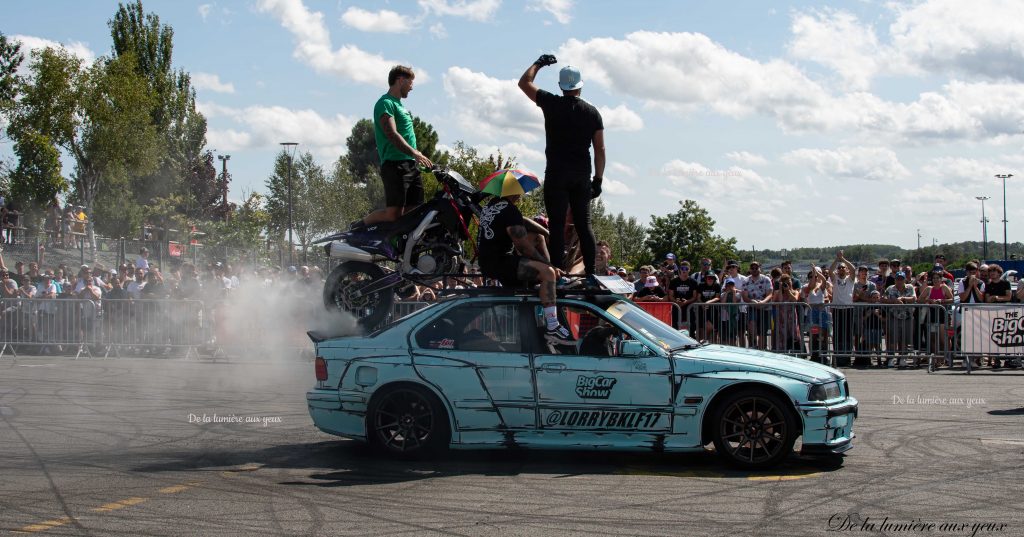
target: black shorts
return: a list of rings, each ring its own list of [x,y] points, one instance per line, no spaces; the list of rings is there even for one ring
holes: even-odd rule
[[[424,200],[424,193],[421,175],[416,160],[403,160],[401,161],[384,161],[381,167],[381,176],[384,188],[386,207],[404,207],[422,204]]]
[[[516,288],[522,288],[528,285],[519,279],[518,270],[523,257],[515,254],[509,254],[493,258],[484,259],[480,258],[480,269],[483,276],[499,280],[503,287]]]

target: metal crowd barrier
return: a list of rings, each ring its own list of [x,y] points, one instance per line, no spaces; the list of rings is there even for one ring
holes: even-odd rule
[[[849,365],[853,362],[868,365],[874,360],[880,365],[918,364],[923,361],[931,370],[938,362],[952,365],[953,353],[956,344],[950,311],[946,306],[931,304],[905,304],[857,303],[850,305],[814,305],[801,302],[758,304],[695,303],[688,306],[686,315],[691,335],[698,339],[722,344],[754,348],[806,358],[837,366]]]
[[[17,351],[28,348],[45,353],[74,352],[76,359],[85,353],[91,356],[97,353],[109,354],[129,350],[142,354],[168,353],[173,349],[186,349],[186,357],[211,341],[211,320],[203,314],[203,302],[193,300],[102,300],[98,302],[79,299],[21,299],[0,299],[0,357],[9,352],[16,355]]]

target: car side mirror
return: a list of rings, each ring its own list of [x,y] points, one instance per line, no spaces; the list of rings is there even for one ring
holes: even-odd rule
[[[649,349],[640,341],[631,339],[629,340],[621,340],[618,344],[618,356],[639,357],[652,355]]]

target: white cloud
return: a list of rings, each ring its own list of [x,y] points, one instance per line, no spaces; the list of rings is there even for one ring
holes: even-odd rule
[[[212,4],[201,4],[197,9],[200,16],[205,23],[213,6]]]
[[[639,98],[648,106],[683,113],[706,109],[734,118],[757,114],[773,118],[785,132],[838,132],[868,139],[884,138],[897,142],[936,139],[995,139],[1019,134],[1024,120],[1024,85],[1010,83],[949,81],[940,92],[923,92],[916,101],[905,103],[886,101],[866,91],[834,95],[787,62],[775,60],[762,63],[728,50],[702,34],[634,32],[621,39],[597,38],[584,42],[570,38],[559,50],[558,56],[580,67],[584,77],[614,92]]]
[[[601,114],[605,129],[610,130],[637,131],[643,129],[644,125],[642,118],[635,112],[623,104],[613,108],[605,106],[601,106],[597,107]]]
[[[448,37],[447,31],[445,27],[442,23],[439,22],[434,24],[429,27],[429,31],[431,35],[438,39],[444,39]]]
[[[450,67],[443,77],[444,87],[452,102],[452,112],[457,123],[466,130],[482,136],[486,139],[505,139],[512,137],[527,141],[537,141],[543,132],[543,115],[539,108],[521,93],[515,81],[498,79],[460,67]]]
[[[998,80],[1009,78],[1024,82],[1024,27],[1019,23],[1024,17],[1024,3],[1014,0],[981,0],[971,3],[969,10],[958,0],[931,0],[906,6],[894,5],[899,17],[890,27],[894,47],[909,61],[931,72],[947,72],[975,75]]]
[[[731,160],[741,165],[752,166],[764,165],[768,162],[766,158],[758,154],[754,154],[746,151],[733,151],[726,153],[725,156]]]
[[[379,55],[368,53],[353,45],[344,45],[335,51],[332,46],[330,35],[324,22],[322,13],[309,11],[300,0],[259,0],[257,7],[261,12],[270,12],[295,37],[296,45],[293,56],[310,66],[317,72],[331,73],[357,82],[381,86],[386,84],[386,76],[391,67],[402,62],[386,59]],[[425,71],[417,69],[417,82],[426,82],[429,78]]]
[[[580,67],[584,77],[620,93],[634,96],[654,105],[662,104],[685,110],[706,106],[727,116],[740,117],[759,111],[771,115],[776,107],[791,108],[812,106],[826,96],[823,89],[786,62],[774,61],[763,64],[728,50],[702,34],[688,33],[662,33],[641,31],[628,34],[625,39],[597,38],[584,42],[571,38],[558,51],[558,57]]]
[[[373,12],[352,6],[348,8],[340,19],[347,25],[362,31],[369,32],[404,33],[412,30],[412,24],[407,18],[394,11],[384,10]]]
[[[733,166],[726,170],[715,170],[696,162],[690,162],[674,159],[664,164],[659,171],[660,175],[667,177],[673,185],[685,188],[689,191],[712,192],[718,192],[727,185],[730,191],[741,191],[749,195],[771,194],[775,196],[796,191],[792,185],[785,185],[769,176],[763,176],[752,170],[737,166]]]
[[[49,48],[62,48],[74,55],[82,59],[85,65],[90,65],[96,60],[96,54],[89,48],[87,44],[79,41],[73,41],[62,43],[52,40],[39,37],[16,34],[11,36],[12,40],[21,42],[22,46],[21,51],[27,58],[31,51]]]
[[[846,88],[854,90],[867,90],[876,73],[889,70],[896,63],[891,49],[880,44],[873,28],[861,24],[855,15],[839,10],[825,9],[795,14],[791,28],[795,38],[789,43],[789,51],[796,58],[813,61],[832,69],[843,79]]]
[[[602,191],[604,194],[617,195],[615,196],[624,195],[630,195],[635,192],[631,187],[624,182],[609,178],[605,178],[602,183]]]
[[[618,162],[612,162],[607,165],[607,169],[614,174],[631,178],[636,176],[637,172],[634,168],[625,164]]]
[[[562,24],[568,24],[572,20],[571,12],[574,3],[573,0],[531,0],[526,8],[531,11],[545,11],[549,13],[554,17],[556,21]]]
[[[809,167],[819,174],[837,179],[860,179],[872,181],[890,181],[907,177],[911,174],[899,161],[895,153],[891,149],[872,147],[853,147],[833,150],[819,149],[798,149],[784,154],[782,160],[788,164]]]
[[[491,19],[501,5],[500,0],[419,0],[418,3],[424,12],[444,16],[461,17],[476,21],[486,21]]]
[[[191,79],[194,87],[198,90],[209,90],[214,92],[231,94],[235,92],[233,84],[229,82],[225,83],[219,79],[219,75],[199,72],[191,73]]]
[[[309,109],[291,109],[279,106],[255,106],[236,108],[203,101],[196,103],[199,110],[209,119],[212,126],[208,132],[209,145],[221,151],[227,151],[246,148],[276,148],[281,141],[295,141],[318,152],[330,154],[335,157],[345,152],[345,142],[356,120],[340,114],[330,117],[323,117],[316,111]]]

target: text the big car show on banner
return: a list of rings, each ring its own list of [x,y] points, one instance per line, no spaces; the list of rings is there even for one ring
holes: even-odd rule
[[[966,353],[1005,354],[1019,354],[1024,352],[1024,309],[1019,306],[995,307],[987,306],[983,307],[965,307],[963,311],[962,332],[962,351]]]

